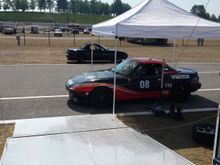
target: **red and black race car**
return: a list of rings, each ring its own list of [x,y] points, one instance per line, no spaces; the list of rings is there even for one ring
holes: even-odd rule
[[[103,107],[107,106],[112,103],[113,93],[114,71],[116,72],[116,100],[131,100],[144,99],[155,98],[160,97],[162,92],[163,97],[171,97],[174,101],[179,102],[186,101],[191,93],[197,90],[201,87],[201,83],[199,81],[198,73],[192,69],[182,68],[173,69],[169,65],[158,59],[148,58],[129,58],[116,66],[115,68],[110,69],[84,73],[82,73],[72,77],[66,84],[66,88],[69,92],[69,99],[75,102],[85,103],[89,103],[96,107]],[[164,78],[163,89],[161,89],[162,69],[164,67]]]

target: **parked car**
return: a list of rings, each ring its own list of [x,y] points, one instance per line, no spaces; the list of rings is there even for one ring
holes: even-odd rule
[[[87,28],[83,30],[83,34],[90,34],[89,28],[88,30]]]
[[[12,27],[3,27],[2,29],[2,33],[5,34],[16,34],[16,28]]]
[[[31,26],[31,33],[34,34],[39,34],[39,28],[36,24],[35,26]]]
[[[80,33],[78,29],[74,29],[70,32],[73,34],[79,34]]]
[[[114,76],[114,72],[116,72],[116,101],[125,100],[132,100],[145,99],[165,97],[171,97],[174,101],[179,102],[185,101],[190,97],[190,93],[200,89],[201,85],[199,81],[198,73],[192,69],[184,68],[179,68],[175,69],[166,64],[162,60],[150,58],[129,58],[119,64],[114,68],[105,70],[90,72],[82,73],[74,76],[67,81],[65,85],[67,90],[69,91],[69,97],[70,101],[82,103],[88,103],[96,107],[104,107],[109,105],[112,103]],[[161,89],[162,73],[164,78],[163,88]],[[164,68],[164,72],[161,71],[163,67]]]
[[[81,48],[75,49],[69,48],[67,51],[67,56],[66,54],[67,59],[67,63],[76,62],[81,63],[89,61],[91,61],[91,53],[92,45],[90,44],[85,44],[80,47]],[[96,62],[114,62],[114,58],[115,50],[106,48],[103,46],[98,44],[94,44],[93,49],[94,50],[93,59]],[[118,63],[127,58],[128,57],[127,53],[120,51],[118,51],[117,54],[117,61]]]
[[[62,37],[63,36],[63,32],[59,29],[55,29],[54,32],[54,36],[57,36]]]

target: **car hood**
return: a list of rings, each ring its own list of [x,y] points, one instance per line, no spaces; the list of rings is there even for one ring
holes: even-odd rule
[[[184,74],[197,74],[197,71],[193,69],[189,68],[177,68],[177,70],[176,68],[177,72]]]
[[[111,82],[113,82],[114,72],[113,72],[110,70],[100,70],[102,71],[88,72],[83,73],[73,76],[66,84],[66,86],[69,87],[80,84],[84,83],[88,83],[95,82],[105,81],[105,82],[109,80]],[[117,77],[122,77],[118,75]]]

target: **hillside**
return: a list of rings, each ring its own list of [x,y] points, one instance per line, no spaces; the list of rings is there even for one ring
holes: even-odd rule
[[[66,23],[69,17],[69,23],[91,24],[93,24],[101,22],[107,20],[111,18],[110,16],[90,15],[84,15],[72,14],[62,13],[64,14],[52,13],[52,14],[41,12],[0,12],[0,21],[4,21],[21,22],[44,22],[53,23],[57,22],[62,23]]]

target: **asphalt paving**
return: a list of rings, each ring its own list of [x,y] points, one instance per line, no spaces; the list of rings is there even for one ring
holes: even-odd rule
[[[79,73],[93,70],[106,69],[114,66],[111,64],[96,64],[92,66],[88,64],[71,64],[65,65],[0,65],[0,115],[0,120],[32,118],[59,116],[66,116],[84,114],[111,113],[112,111],[112,106],[104,109],[97,109],[87,106],[82,106],[69,102],[67,97],[68,93],[65,88],[64,84],[70,77]],[[184,109],[212,108],[217,107],[220,101],[220,78],[219,74],[220,70],[220,65],[216,63],[217,64],[181,64],[180,67],[187,67],[195,69],[199,72],[200,80],[202,83],[202,88],[203,90],[193,93],[188,102],[179,104]],[[146,101],[118,102],[116,104],[116,113],[140,111],[146,111],[146,106],[155,104],[156,100],[150,100]],[[169,99],[164,99],[163,105],[166,110],[171,102]],[[48,96],[54,96],[52,97],[47,97]],[[3,99],[8,98],[10,99]]]

